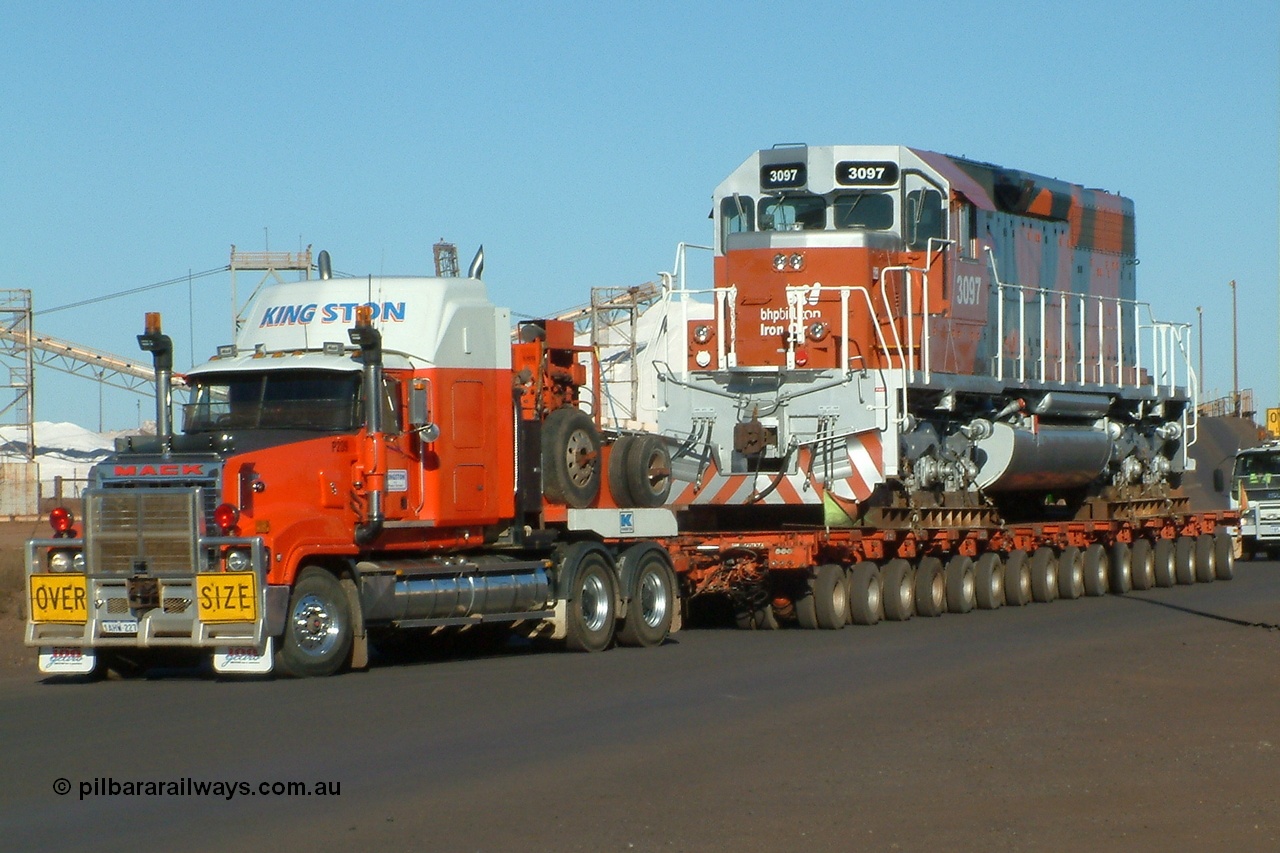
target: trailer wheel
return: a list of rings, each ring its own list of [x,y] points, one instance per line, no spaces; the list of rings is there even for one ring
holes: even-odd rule
[[[1085,588],[1085,575],[1081,550],[1075,546],[1068,546],[1063,548],[1058,559],[1058,593],[1060,598],[1067,600],[1076,600],[1084,594]]]
[[[627,481],[627,457],[636,437],[632,435],[622,435],[611,446],[611,451],[607,468],[607,478],[611,496],[615,504],[620,507],[632,507],[636,502],[630,491]]]
[[[353,643],[353,621],[346,592],[332,573],[318,566],[302,568],[291,594],[284,634],[277,660],[281,672],[296,677],[322,677],[334,674],[348,663]]]
[[[863,560],[853,567],[849,576],[849,606],[852,623],[856,625],[875,625],[880,621],[884,609],[882,583],[879,567],[874,563]]]
[[[1231,580],[1234,576],[1234,543],[1232,535],[1224,530],[1219,530],[1214,536],[1214,545],[1216,554],[1215,567],[1216,578],[1220,580]]]
[[[999,552],[988,551],[979,556],[974,565],[975,589],[975,599],[977,607],[984,610],[998,609],[1004,602],[1004,571]]]
[[[566,406],[555,410],[548,415],[543,425],[542,473],[544,494],[548,499],[564,503],[571,507],[582,508],[591,504],[598,494],[601,476],[600,465],[600,436],[589,415],[578,409]]]
[[[1032,600],[1033,588],[1030,565],[1027,553],[1020,549],[1014,549],[1006,558],[1004,570],[1004,599],[1006,604],[1010,606],[1025,606]]]
[[[1110,568],[1109,572],[1110,580],[1110,591],[1114,594],[1120,595],[1127,594],[1133,587],[1133,572],[1132,553],[1130,547],[1124,542],[1114,542],[1110,550],[1109,557]]]
[[[1195,577],[1197,582],[1202,583],[1215,581],[1216,575],[1216,553],[1214,537],[1208,534],[1202,534],[1195,539]]]
[[[1046,546],[1042,546],[1035,551],[1030,560],[1032,595],[1033,600],[1039,603],[1048,603],[1054,601],[1058,595],[1058,567],[1056,557],[1052,549]]]
[[[1139,537],[1131,545],[1131,574],[1133,589],[1140,591],[1150,590],[1155,584],[1155,559],[1152,541],[1144,537]]]
[[[834,564],[825,564],[817,567],[809,582],[816,626],[818,629],[831,630],[842,629],[847,622],[849,610],[849,596],[847,582],[842,568]]]
[[[670,453],[665,443],[657,436],[648,434],[635,437],[626,454],[625,475],[628,493],[637,507],[659,507],[666,503],[672,487],[672,478]]]
[[[1155,542],[1153,550],[1153,570],[1154,582],[1157,587],[1171,587],[1175,584],[1174,553],[1174,545],[1173,540],[1161,538]]]
[[[675,582],[665,551],[655,546],[637,545],[623,552],[619,559],[620,570],[627,586],[628,608],[617,634],[620,645],[646,647],[660,645],[669,634],[676,605]]]
[[[1094,597],[1106,595],[1110,585],[1110,563],[1107,550],[1104,546],[1098,543],[1093,543],[1086,548],[1083,555],[1084,591],[1087,596]]]
[[[904,559],[897,558],[886,562],[882,572],[882,598],[886,620],[907,621],[913,617],[915,610],[915,594],[914,585],[915,577],[909,562]]]
[[[947,612],[961,614],[970,612],[976,604],[976,588],[973,560],[967,556],[958,554],[951,557],[946,566]]]
[[[1188,585],[1196,583],[1195,546],[1195,540],[1188,536],[1179,536],[1174,542],[1174,557],[1175,577],[1178,584]]]
[[[606,553],[590,545],[571,546],[562,563],[562,569],[570,579],[564,596],[567,606],[566,647],[573,651],[596,652],[608,649],[615,635],[617,593],[614,566]]]
[[[946,580],[941,561],[934,557],[922,557],[916,569],[915,592],[917,614],[923,617],[939,617],[946,609]]]

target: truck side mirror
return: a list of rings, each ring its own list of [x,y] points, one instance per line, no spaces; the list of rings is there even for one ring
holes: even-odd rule
[[[430,421],[429,396],[430,382],[425,379],[415,379],[411,382],[409,398],[409,427],[413,430],[419,432],[423,440],[431,443],[440,437],[439,427]]]
[[[1225,480],[1223,472],[1221,468],[1215,468],[1213,472],[1213,487],[1215,492],[1222,493],[1225,491]]]

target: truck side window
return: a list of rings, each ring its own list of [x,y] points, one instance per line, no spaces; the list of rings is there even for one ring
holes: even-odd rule
[[[926,249],[929,238],[943,238],[946,234],[945,221],[941,193],[933,189],[912,190],[907,194],[905,231],[908,247],[915,250]]]

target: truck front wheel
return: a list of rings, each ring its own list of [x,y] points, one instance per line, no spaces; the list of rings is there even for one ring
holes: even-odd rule
[[[311,566],[301,570],[290,599],[284,635],[277,661],[280,670],[285,674],[297,677],[318,677],[332,675],[349,662],[353,640],[352,621],[346,594],[337,578],[331,573],[319,567]]]

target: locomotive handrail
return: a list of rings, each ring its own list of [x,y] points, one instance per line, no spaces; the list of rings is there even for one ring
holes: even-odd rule
[[[1058,367],[1056,380],[1063,383],[1141,388],[1143,384],[1144,349],[1150,349],[1150,383],[1155,390],[1165,389],[1172,393],[1178,390],[1180,379],[1190,393],[1195,391],[1195,377],[1190,365],[1190,350],[1182,332],[1188,325],[1155,320],[1149,303],[1127,298],[1075,293],[1022,285],[1001,281],[994,253],[988,249],[997,298],[997,322],[996,379],[1005,379],[1005,336],[1009,330],[1005,305],[1016,292],[1019,305],[1017,371],[1018,381],[1026,381],[1029,358],[1034,358],[1039,381],[1049,382],[1048,362],[1056,361]],[[1056,360],[1050,354],[1045,333],[1049,305],[1055,302],[1059,315],[1059,346]],[[1106,317],[1110,306],[1115,306],[1115,357],[1108,359]],[[1027,346],[1028,306],[1037,312],[1039,340],[1034,349]],[[1135,358],[1132,366],[1125,363],[1125,340],[1126,314],[1134,331]],[[1071,362],[1079,374],[1073,378],[1068,377],[1067,346],[1070,342],[1076,345],[1078,357]],[[1069,339],[1067,317],[1073,299],[1077,304],[1076,335]],[[1088,359],[1090,332],[1096,334],[1096,363],[1091,365]],[[1096,305],[1096,325],[1090,326],[1089,319],[1092,305]]]

